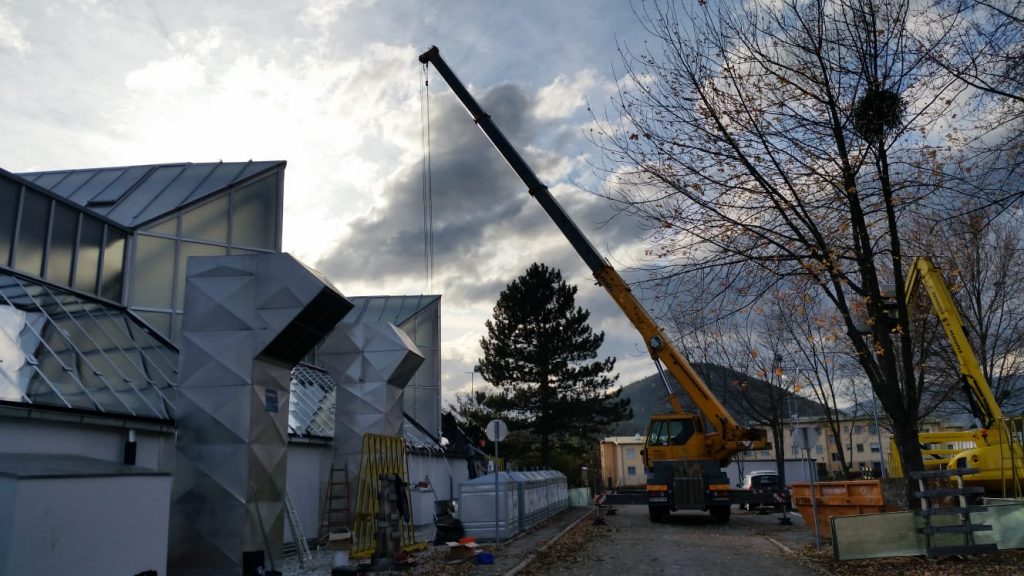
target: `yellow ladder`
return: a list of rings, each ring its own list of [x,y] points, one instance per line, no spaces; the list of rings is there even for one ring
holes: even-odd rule
[[[393,474],[407,484],[408,480],[405,462],[405,443],[404,438],[364,433],[358,490],[356,498],[353,547],[350,558],[371,558],[376,551],[377,539],[377,526],[376,517],[379,510],[378,496],[382,487],[381,476]],[[410,511],[408,520],[399,519],[400,545],[401,550],[408,552],[426,548],[427,542],[416,543],[412,516]]]

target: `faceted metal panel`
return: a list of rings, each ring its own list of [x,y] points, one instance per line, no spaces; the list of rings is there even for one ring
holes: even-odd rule
[[[416,295],[412,296],[372,296],[351,298],[355,308],[343,319],[342,324],[354,324],[358,323],[377,324],[392,323],[409,336],[423,355],[425,360],[405,389],[403,397],[403,409],[421,425],[435,435],[440,436],[441,391],[440,330],[440,295]]]
[[[336,464],[347,463],[351,486],[355,486],[355,475],[360,467],[363,433],[373,433],[388,436],[399,436],[403,420],[402,391],[423,360],[414,343],[400,330],[390,324],[360,324],[351,325],[341,324],[323,342],[318,353],[318,361],[336,382],[336,407],[334,426],[334,459]]]
[[[313,347],[351,307],[347,299],[286,254],[267,254],[197,258],[189,260],[183,327],[178,410],[178,435],[169,565],[171,574],[241,573],[243,552],[261,550],[273,558],[280,558],[284,524],[283,503],[291,373],[296,350],[279,343],[280,334],[289,334]],[[310,307],[316,308],[316,321],[310,321]]]

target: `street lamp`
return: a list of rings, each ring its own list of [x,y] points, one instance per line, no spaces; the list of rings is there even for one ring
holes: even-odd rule
[[[481,372],[481,368],[478,364],[474,366],[472,371],[467,373],[471,374],[471,397],[475,397],[475,391],[474,387],[475,381],[475,374]]]

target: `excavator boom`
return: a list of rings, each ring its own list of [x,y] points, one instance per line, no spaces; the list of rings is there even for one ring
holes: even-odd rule
[[[998,422],[1003,421],[1003,414],[991,391],[990,387],[964,330],[963,322],[952,296],[940,272],[928,257],[921,256],[914,259],[905,282],[905,293],[909,301],[913,299],[917,286],[923,284],[957,358],[961,374],[970,402],[977,414],[983,428],[991,428]]]

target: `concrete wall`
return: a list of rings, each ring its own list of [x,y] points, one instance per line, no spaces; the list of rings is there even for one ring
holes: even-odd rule
[[[287,459],[287,479],[286,488],[293,502],[304,536],[308,540],[318,536],[322,508],[324,504],[332,456],[332,447],[330,443],[301,443],[293,441],[288,444]],[[290,527],[286,527],[284,534],[284,543],[290,543],[294,541]],[[351,491],[354,497],[354,487]]]
[[[34,576],[44,574],[86,576],[130,575],[153,569],[162,576],[166,571],[171,476],[130,476],[42,478],[19,479],[0,477],[0,574],[7,576]]]

